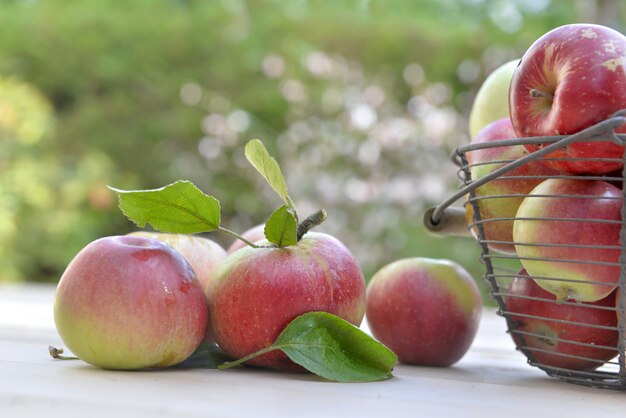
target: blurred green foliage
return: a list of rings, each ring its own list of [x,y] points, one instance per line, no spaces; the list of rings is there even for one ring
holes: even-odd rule
[[[482,273],[477,245],[470,239],[434,237],[420,225],[424,207],[440,202],[461,184],[448,157],[456,146],[468,141],[466,119],[474,94],[488,73],[501,63],[520,56],[535,39],[553,27],[582,20],[607,24],[619,30],[625,7],[619,2],[592,1],[406,0],[392,2],[351,0],[333,2],[249,0],[207,2],[188,0],[69,2],[61,0],[6,0],[0,7],[0,280],[56,281],[76,251],[98,236],[127,233],[134,228],[117,210],[115,199],[106,184],[126,189],[159,187],[179,179],[188,179],[221,201],[223,224],[239,232],[264,221],[280,203],[244,159],[242,146],[253,137],[261,138],[283,167],[291,193],[302,212],[312,212],[324,206],[331,217],[320,229],[337,235],[357,256],[368,278],[385,263],[407,256],[447,257],[462,263],[478,278]],[[230,238],[211,234],[214,239],[227,246]]]

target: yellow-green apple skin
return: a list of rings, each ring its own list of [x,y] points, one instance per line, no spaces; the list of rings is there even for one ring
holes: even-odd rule
[[[268,241],[259,241],[259,249],[248,246],[231,253],[221,265],[206,291],[211,313],[210,322],[217,344],[230,356],[240,358],[270,346],[286,326],[299,315],[314,311],[323,311],[336,315],[359,327],[365,312],[365,281],[359,265],[347,248],[337,239],[327,234],[309,232],[296,244],[282,248],[272,247]],[[303,370],[280,351],[273,351],[250,360],[247,364],[290,370]]]
[[[490,250],[508,254],[515,254],[515,247],[513,243],[513,220],[526,194],[548,177],[560,173],[539,161],[532,161],[506,173],[480,187],[475,190],[475,202],[478,206],[485,239]],[[468,160],[472,181],[476,181],[511,162],[523,157],[529,153],[523,145],[507,145],[474,150],[465,154]],[[488,124],[472,139],[472,144],[480,144],[509,139],[513,140],[516,136],[509,117]],[[468,201],[466,213],[469,222],[473,222],[473,211],[472,206]],[[473,226],[470,230],[475,237],[479,236],[477,227]]]
[[[562,179],[547,179],[533,189],[520,206],[514,223],[513,232],[517,253],[523,266],[541,288],[556,296],[557,300],[573,299],[579,301],[592,302],[605,298],[616,288],[620,273],[619,267],[622,191],[609,183],[600,180]]]
[[[502,118],[509,117],[509,87],[515,69],[519,62],[519,58],[503,64],[495,69],[485,80],[479,89],[472,105],[470,113],[469,122],[470,138],[477,136],[478,132],[490,123]]]
[[[217,267],[227,256],[226,250],[217,243],[207,238],[191,235],[162,233],[143,231],[137,231],[127,234],[133,236],[140,236],[159,240],[171,246],[182,254],[190,264],[194,270],[201,285],[204,289]]]
[[[368,285],[366,318],[370,329],[374,337],[394,351],[402,363],[426,366],[449,366],[460,360],[468,350],[477,332],[482,310],[482,299],[475,281],[463,267],[452,261],[415,257],[395,261],[383,267],[373,276]]]
[[[191,266],[178,251],[160,241],[148,238],[127,236],[113,236],[101,238],[89,244],[78,253],[70,263],[59,281],[54,300],[54,320],[60,336],[67,348],[75,355],[84,361],[101,368],[130,370],[171,366],[183,361],[193,353],[203,339],[208,317],[208,309],[203,291]]]

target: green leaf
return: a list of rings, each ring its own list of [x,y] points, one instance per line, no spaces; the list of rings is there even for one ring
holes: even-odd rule
[[[323,312],[310,312],[295,318],[281,333],[273,345],[236,361],[220,365],[220,369],[236,366],[255,357],[277,349],[283,351],[291,360],[316,374],[329,380],[341,382],[366,382],[384,380],[392,377],[392,370],[398,359],[392,351],[350,323],[334,315]]]
[[[282,206],[272,214],[266,223],[264,230],[264,234],[269,241],[279,247],[283,247],[297,244],[297,221],[295,216],[291,210],[286,206]]]
[[[268,152],[263,143],[258,139],[252,139],[245,145],[245,156],[251,164],[266,180],[271,187],[280,197],[291,210],[297,215],[296,209],[294,204],[288,193],[285,179],[277,162]]]
[[[178,368],[194,368],[217,369],[219,365],[227,361],[232,360],[232,358],[228,356],[222,351],[219,348],[216,344],[202,343],[190,357],[175,366]]]
[[[205,194],[189,181],[179,181],[158,189],[128,191],[110,188],[119,194],[119,207],[126,216],[140,227],[150,224],[157,230],[164,232],[188,234],[212,231],[220,227],[220,206],[218,200]]]

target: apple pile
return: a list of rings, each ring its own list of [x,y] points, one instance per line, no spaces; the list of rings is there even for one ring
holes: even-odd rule
[[[389,378],[397,357],[391,350],[358,329],[366,310],[366,284],[359,264],[343,243],[329,234],[309,231],[326,220],[326,212],[321,210],[300,221],[279,166],[259,140],[250,140],[245,148],[246,157],[285,203],[265,223],[241,235],[222,227],[219,200],[205,194],[189,181],[179,181],[157,190],[117,190],[121,211],[141,228],[149,224],[158,232],[135,232],[124,236],[104,237],[89,244],[74,257],[60,279],[54,301],[55,322],[62,340],[78,358],[102,368],[128,370],[174,366],[193,357],[192,363],[204,367],[228,368],[243,364],[298,371],[307,370],[331,380],[364,382]],[[225,232],[239,239],[244,245],[234,244],[227,251],[208,238],[190,235],[214,230]],[[51,346],[50,354],[58,359],[61,351]],[[218,344],[214,350],[201,347]]]
[[[533,361],[552,370],[594,370],[618,354],[617,312],[620,301],[615,296],[620,274],[619,261],[621,249],[623,144],[613,141],[613,133],[626,133],[626,125],[620,125],[611,132],[554,149],[477,187],[466,205],[470,231],[490,250],[519,260],[523,268],[508,287],[505,310],[512,320],[512,335],[516,344]],[[536,40],[516,64],[507,63],[492,73],[480,89],[470,115],[470,128],[476,148],[466,154],[471,180],[475,181],[529,154],[549,146],[552,142],[512,141],[521,138],[573,135],[613,116],[626,107],[626,36],[610,28],[591,24],[570,24],[553,29]],[[505,117],[492,109],[509,109]]]

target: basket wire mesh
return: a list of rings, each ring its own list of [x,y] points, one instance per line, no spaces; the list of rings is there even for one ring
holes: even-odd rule
[[[523,219],[534,221],[572,222],[572,228],[581,222],[597,225],[619,225],[619,245],[500,241],[487,239],[485,226],[497,222],[516,222],[520,217],[482,218],[480,203],[486,199],[527,198],[527,194],[517,193],[482,196],[477,195],[476,189],[492,181],[506,179],[511,181],[523,179],[544,180],[553,179],[600,180],[617,184],[622,196],[612,197],[624,201],[626,197],[623,181],[626,171],[604,175],[582,175],[567,174],[519,176],[505,174],[539,159],[552,160],[547,154],[576,142],[610,141],[624,146],[626,135],[616,134],[615,129],[626,122],[626,109],[606,120],[573,135],[508,139],[460,146],[453,159],[459,167],[459,175],[465,184],[460,190],[444,202],[426,212],[424,222],[431,231],[454,234],[453,228],[462,225],[466,231],[473,230],[481,250],[481,260],[485,268],[484,280],[489,284],[491,297],[498,305],[498,314],[506,319],[508,331],[516,343],[517,349],[526,356],[528,363],[566,382],[595,387],[626,390],[625,318],[626,298],[626,204],[621,204],[620,219],[559,218],[541,217]],[[590,254],[599,251],[619,252],[619,256],[615,261],[580,259],[561,259],[557,257],[537,257],[532,261],[545,261],[592,266],[611,266],[619,269],[619,283],[603,281],[602,277],[583,282],[595,285],[607,285],[615,287],[618,295],[611,304],[584,303],[573,300],[558,301],[553,297],[511,292],[514,281],[540,281],[565,282],[574,280],[555,276],[531,276],[520,268],[526,259],[516,253],[506,254],[492,250],[494,244],[521,246],[576,248]],[[503,165],[484,177],[473,179],[468,154],[478,149],[529,144],[540,145],[539,149],[515,160],[491,161],[487,164]],[[548,335],[539,328],[532,329],[521,325],[533,321],[563,329],[568,328],[594,335],[616,335],[610,341],[600,338],[581,339]],[[553,315],[529,313],[518,310],[512,311],[509,306],[519,305],[520,301],[550,308],[546,311],[571,309],[578,311],[577,315]],[[534,197],[568,199],[600,199],[595,195],[559,195],[539,194]],[[466,220],[465,211],[451,206],[462,197],[466,198],[465,205],[471,206],[473,218]],[[584,318],[592,315],[615,316],[612,323],[590,323]],[[626,160],[626,153],[623,159],[608,158],[604,159],[592,158],[594,162],[620,163]],[[568,350],[553,351],[552,347],[569,347]]]

